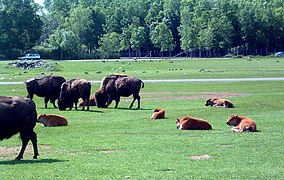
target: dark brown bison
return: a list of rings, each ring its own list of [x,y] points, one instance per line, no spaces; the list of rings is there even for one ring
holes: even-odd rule
[[[33,145],[34,153],[33,159],[37,159],[38,154],[37,141],[37,136],[33,129],[36,125],[37,115],[35,103],[31,99],[27,98],[23,98],[16,96],[0,96],[0,140],[8,139],[19,132],[22,142],[22,146],[20,152],[16,158],[18,160],[22,159],[24,152],[30,139]]]
[[[60,96],[58,100],[59,111],[60,110],[66,110],[66,108],[69,108],[70,111],[73,107],[73,104],[75,104],[75,108],[77,111],[77,105],[79,98],[83,98],[82,99],[84,102],[82,110],[84,110],[86,105],[87,105],[87,110],[89,110],[89,102],[91,91],[91,83],[84,79],[73,79],[63,83],[61,87]]]
[[[97,107],[102,108],[106,108],[111,104],[112,100],[115,100],[115,108],[117,108],[121,96],[126,97],[133,95],[133,100],[131,103],[129,108],[133,108],[132,107],[136,99],[138,103],[137,109],[141,108],[140,107],[140,98],[139,93],[140,89],[144,87],[144,83],[139,79],[131,76],[126,75],[112,74],[114,75],[109,75],[103,78],[102,82],[101,83],[101,88],[95,93],[95,97],[97,102]]]
[[[45,107],[46,108],[47,108],[47,104],[49,100],[53,104],[54,108],[57,108],[55,104],[55,100],[59,98],[61,85],[66,81],[64,77],[58,76],[45,76],[41,77],[35,78],[30,79],[25,82],[27,91],[28,93],[28,98],[33,99],[34,94],[40,97],[44,97]]]

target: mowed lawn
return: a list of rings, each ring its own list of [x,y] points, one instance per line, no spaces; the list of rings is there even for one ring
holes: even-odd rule
[[[33,152],[30,145],[26,151],[23,160],[19,161],[14,160],[18,153],[21,143],[18,135],[0,142],[0,179],[283,179],[284,175],[284,133],[283,128],[284,114],[283,91],[284,81],[254,81],[250,82],[197,82],[145,83],[145,87],[141,91],[141,110],[127,109],[132,98],[122,98],[118,109],[114,109],[114,103],[107,109],[92,107],[89,112],[80,110],[62,111],[53,108],[50,103],[48,109],[44,109],[43,98],[35,97],[38,114],[44,113],[64,115],[69,121],[69,125],[65,127],[52,127],[46,128],[37,123],[35,130],[38,136],[38,145],[40,155],[36,161],[32,159]],[[258,58],[242,59],[210,59],[188,60],[136,61],[74,62],[57,62],[64,68],[58,72],[50,72],[43,69],[37,70],[30,70],[8,69],[4,68],[6,62],[0,62],[3,67],[0,76],[4,77],[1,81],[23,81],[29,78],[51,73],[62,75],[68,79],[78,77],[93,81],[98,81],[104,76],[111,73],[124,73],[135,76],[143,80],[156,79],[181,79],[267,77],[284,77],[284,58]],[[232,113],[247,116],[256,121],[258,132],[252,133],[235,133],[230,131],[230,127],[225,122]],[[175,128],[176,117],[191,116],[206,119],[213,127],[212,131],[182,131]],[[204,106],[205,100],[213,96],[218,96],[229,99],[235,104],[235,108],[231,109],[208,107]],[[0,95],[14,95],[27,96],[24,84],[16,85],[0,85]],[[160,107],[166,109],[166,119],[153,121],[149,119],[155,107]],[[99,88],[99,83],[92,83],[92,94]]]

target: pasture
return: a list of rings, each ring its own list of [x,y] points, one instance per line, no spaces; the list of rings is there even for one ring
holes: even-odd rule
[[[89,112],[77,110],[60,111],[48,103],[48,109],[44,109],[43,98],[35,97],[38,113],[57,114],[64,116],[68,119],[69,123],[68,127],[52,127],[46,128],[37,123],[35,130],[38,136],[39,157],[36,161],[32,159],[32,149],[30,144],[21,161],[14,160],[21,145],[19,135],[15,135],[11,139],[0,142],[0,179],[168,179],[282,179],[284,175],[284,133],[283,129],[284,105],[282,101],[284,94],[284,81],[247,81],[242,82],[181,82],[155,83],[147,82],[141,92],[141,110],[128,109],[132,97],[122,98],[118,109],[114,109],[114,102],[106,109],[91,107]],[[201,59],[149,61],[109,61],[83,62],[57,61],[62,67],[61,71],[47,71],[43,69],[28,70],[5,68],[7,62],[0,62],[1,69],[0,76],[2,82],[7,81],[22,82],[29,78],[51,73],[64,76],[68,79],[75,78],[84,78],[91,81],[100,81],[105,75],[115,73],[123,73],[135,76],[142,80],[161,79],[196,79],[270,77],[284,77],[284,58],[255,58],[249,59]],[[258,132],[253,133],[233,133],[225,122],[231,114],[237,114],[247,116],[256,121]],[[183,116],[192,116],[207,120],[214,128],[210,131],[185,131],[177,130],[175,126],[176,118]],[[235,108],[229,109],[209,107],[204,106],[205,99],[216,96],[228,99],[235,103]],[[0,85],[0,94],[27,96],[24,83],[14,85]],[[166,119],[156,120],[150,120],[153,110],[158,107],[164,108],[166,112]],[[92,95],[99,87],[99,83],[92,83]]]

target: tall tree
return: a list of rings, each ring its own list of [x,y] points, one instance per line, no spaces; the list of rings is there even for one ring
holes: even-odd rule
[[[172,33],[171,32],[167,25],[163,22],[160,22],[151,32],[151,40],[155,47],[159,48],[161,51],[163,56],[163,52],[170,51],[172,51],[175,46],[173,39]]]
[[[119,43],[120,45],[120,38],[118,33],[114,32],[110,33],[108,33],[103,35],[100,40],[99,42],[100,48],[99,46],[99,51],[101,52],[103,57],[106,58],[112,58],[116,56],[116,55],[120,50]]]
[[[9,51],[16,50],[25,51],[33,47],[36,43],[36,42],[40,37],[42,30],[43,24],[39,16],[36,11],[37,10],[35,5],[32,1],[28,0],[6,0],[0,2],[0,8],[1,19],[0,30],[1,34],[0,39],[1,44],[0,46],[2,53],[7,55],[9,59],[10,58],[14,58],[12,53]]]

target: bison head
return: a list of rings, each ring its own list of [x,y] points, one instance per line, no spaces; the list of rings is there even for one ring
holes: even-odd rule
[[[108,106],[107,102],[108,102],[109,97],[107,92],[103,90],[99,90],[95,93],[95,97],[98,109],[99,108],[107,108]]]
[[[73,103],[71,99],[69,98],[70,99],[66,98],[59,98],[58,101],[58,106],[59,110],[66,110],[66,108],[70,108],[71,109],[73,107]]]
[[[207,100],[206,99],[205,106],[213,106],[214,104],[213,100],[211,98]]]
[[[238,116],[239,115],[231,115],[227,121],[227,125],[231,126],[235,126],[239,125],[241,120]]]

